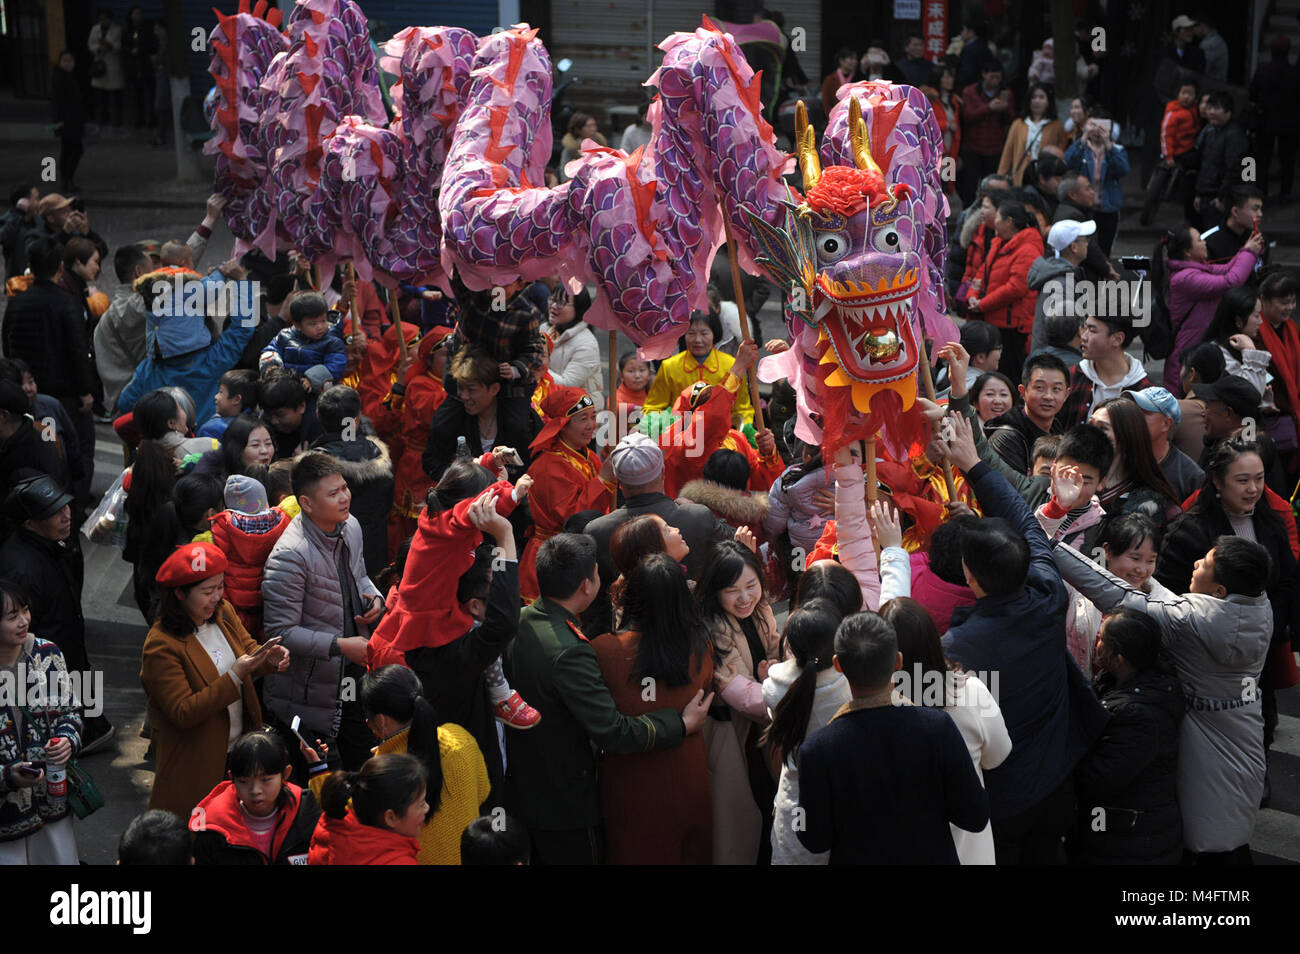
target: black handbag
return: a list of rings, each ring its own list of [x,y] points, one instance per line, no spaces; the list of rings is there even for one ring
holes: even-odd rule
[[[90,74],[93,79],[102,78],[107,72],[107,65],[104,59],[97,57],[92,61],[90,68]]]

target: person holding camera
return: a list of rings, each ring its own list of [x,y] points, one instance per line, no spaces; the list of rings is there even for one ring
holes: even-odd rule
[[[1096,109],[1090,116],[1085,125],[1083,135],[1066,150],[1065,159],[1067,167],[1087,176],[1097,194],[1098,202],[1093,218],[1097,225],[1097,242],[1105,255],[1110,256],[1118,226],[1123,197],[1120,181],[1130,170],[1130,164],[1125,148],[1113,141],[1113,124],[1106,110]]]

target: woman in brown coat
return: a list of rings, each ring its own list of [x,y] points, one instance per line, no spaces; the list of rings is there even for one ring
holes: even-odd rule
[[[623,715],[635,716],[666,707],[684,707],[702,690],[707,693],[713,678],[713,661],[706,631],[695,610],[683,568],[670,554],[658,553],[643,558],[629,572],[622,602],[623,627],[616,633],[600,636],[593,643],[605,682],[618,709]],[[605,754],[599,766],[599,789],[610,864],[710,864],[712,856],[712,808],[704,737],[699,733],[688,735],[680,746],[630,755]]]
[[[222,598],[227,559],[220,549],[207,542],[182,545],[164,562],[156,577],[163,594],[158,618],[147,636],[143,651],[141,679],[146,695],[156,761],[155,780],[148,807],[170,810],[188,821],[195,806],[224,778],[227,749],[242,732],[260,729],[262,718],[252,678],[288,668],[289,654],[274,638],[259,646],[244,628],[231,604]]]
[[[717,694],[705,727],[713,806],[715,864],[768,864],[771,856],[770,833],[776,786],[776,765],[758,741],[769,719],[761,688],[771,662],[779,661],[780,634],[762,584],[762,569],[753,551],[754,537],[741,527],[736,540],[718,543],[695,588],[696,600],[714,646],[714,689]]]
[[[1023,185],[1026,170],[1030,162],[1037,159],[1043,146],[1051,146],[1063,150],[1066,145],[1066,135],[1063,123],[1055,118],[1055,100],[1051,87],[1041,83],[1031,83],[1027,96],[1025,116],[1014,121],[1009,128],[997,172],[1001,175],[1009,176],[1017,188]]]

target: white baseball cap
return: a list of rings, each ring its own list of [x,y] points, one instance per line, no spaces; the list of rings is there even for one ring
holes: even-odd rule
[[[1049,231],[1047,238],[1048,243],[1058,255],[1079,237],[1093,235],[1097,229],[1094,220],[1084,221],[1065,219],[1054,224]]]
[[[1173,20],[1171,26],[1173,30],[1187,28],[1191,28],[1195,26],[1197,21],[1186,15],[1180,15]]]

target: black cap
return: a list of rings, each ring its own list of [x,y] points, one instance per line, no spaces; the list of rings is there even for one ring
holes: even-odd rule
[[[1258,412],[1261,400],[1260,394],[1249,381],[1237,375],[1224,375],[1212,383],[1197,382],[1192,389],[1193,396],[1205,402],[1218,401],[1242,418],[1252,416]]]
[[[5,501],[5,509],[12,518],[20,522],[26,520],[43,520],[56,514],[66,505],[73,501],[73,496],[65,492],[54,479],[45,474],[20,481],[11,491]]]

